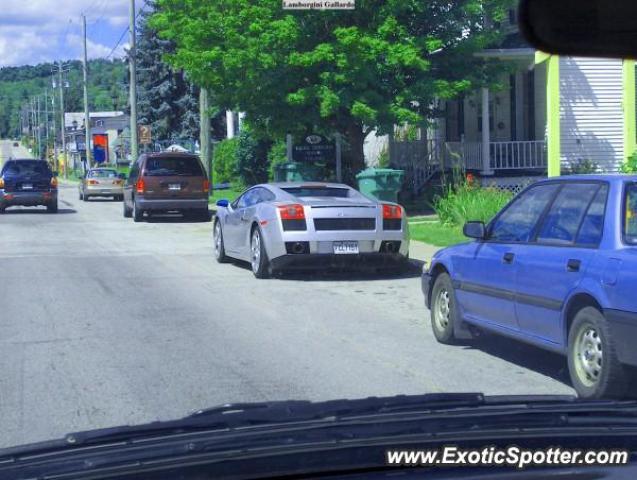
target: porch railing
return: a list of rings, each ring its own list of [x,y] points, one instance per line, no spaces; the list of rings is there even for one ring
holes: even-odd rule
[[[490,158],[491,168],[496,171],[508,169],[515,170],[547,168],[547,162],[546,141],[513,141],[509,142],[490,142]]]
[[[434,174],[442,169],[448,169],[458,167],[468,170],[484,170],[482,142],[446,142],[431,140],[408,142],[392,142],[390,149],[391,162],[394,167],[405,170],[407,184],[412,188],[414,192],[418,193]],[[490,142],[490,168],[496,173],[503,170],[532,170],[543,169],[547,167],[547,160],[546,143],[542,141],[506,141],[506,142]]]

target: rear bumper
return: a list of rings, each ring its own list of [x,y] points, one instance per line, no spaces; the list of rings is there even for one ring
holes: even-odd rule
[[[604,315],[608,322],[620,362],[627,365],[637,366],[637,350],[634,345],[637,338],[637,313],[610,309],[604,309]]]
[[[208,198],[198,199],[148,199],[138,196],[135,199],[139,209],[146,211],[163,211],[180,210],[203,209],[208,209]]]
[[[57,190],[34,192],[5,192],[4,190],[0,190],[0,207],[19,206],[32,206],[47,205],[57,201],[58,194]]]
[[[312,254],[287,254],[271,260],[272,267],[276,270],[299,269],[355,268],[364,267],[395,267],[400,265],[407,261],[408,257],[398,253],[379,253],[363,253],[356,255]]]
[[[101,196],[122,195],[123,193],[123,186],[111,187],[92,187],[88,186],[90,187],[86,187],[84,191],[86,196],[87,195]]]

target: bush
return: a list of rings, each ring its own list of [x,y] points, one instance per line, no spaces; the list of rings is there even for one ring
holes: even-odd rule
[[[637,152],[636,152],[629,156],[626,162],[621,165],[620,169],[621,173],[628,174],[637,174]]]
[[[571,162],[569,168],[567,168],[565,173],[576,174],[589,174],[596,173],[599,169],[599,165],[591,160],[587,159],[581,159],[576,162]]]
[[[236,154],[237,164],[237,172],[240,180],[247,186],[267,182],[269,173],[268,162],[268,153],[271,146],[271,142],[257,139],[247,128],[240,133],[238,143]]]
[[[492,219],[508,202],[513,197],[510,192],[491,187],[484,187],[476,186],[469,182],[465,182],[459,185],[446,188],[442,196],[438,196],[434,202],[434,208],[442,224],[448,226],[461,226],[468,221],[482,221],[486,223]]]
[[[385,168],[390,168],[390,158],[388,149],[385,145],[380,152],[379,154],[378,163],[378,168],[384,169]]]
[[[280,164],[287,162],[287,147],[285,141],[275,141],[272,145],[268,153],[269,173],[269,180],[272,181],[274,180],[275,167]]]
[[[236,182],[238,174],[237,161],[238,138],[233,138],[221,141],[215,146],[213,154],[213,179],[215,183],[229,183]]]

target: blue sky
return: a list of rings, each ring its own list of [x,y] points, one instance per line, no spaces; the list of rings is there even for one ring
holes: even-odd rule
[[[128,26],[129,0],[0,0],[0,67],[33,64],[58,60],[79,59],[82,54],[81,32],[81,14],[85,13],[87,17],[88,54],[90,58],[105,57],[109,55]],[[128,45],[128,33],[123,40],[111,56],[121,56]],[[137,0],[137,10],[143,6],[144,0]]]

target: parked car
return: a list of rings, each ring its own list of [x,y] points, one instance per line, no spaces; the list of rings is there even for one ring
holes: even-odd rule
[[[57,173],[52,171],[46,161],[29,159],[15,160],[6,161],[0,172],[0,213],[4,212],[6,208],[13,206],[46,206],[49,213],[56,213],[58,209],[58,188]]]
[[[92,197],[102,197],[106,196],[111,197],[115,200],[123,200],[123,195],[124,175],[120,175],[116,169],[108,168],[91,168],[80,181],[79,186],[79,200],[87,201]]]
[[[162,152],[141,155],[130,171],[129,176],[124,185],[124,194],[123,211],[124,217],[132,217],[136,223],[143,220],[144,214],[148,214],[175,211],[203,220],[210,220],[208,204],[210,184],[199,157],[188,153]]]
[[[592,398],[620,397],[629,385],[630,367],[637,366],[637,351],[634,347],[637,329],[637,176],[575,175],[537,182],[521,192],[486,226],[480,222],[468,222],[463,233],[476,241],[446,248],[437,253],[422,276],[422,289],[431,314],[433,333],[439,342],[452,343],[456,340],[470,337],[477,327],[566,355],[572,385],[581,397]]]
[[[217,260],[222,263],[230,257],[251,262],[253,274],[258,278],[264,278],[274,271],[288,268],[313,266],[323,268],[330,264],[351,263],[355,265],[367,262],[403,267],[407,262],[409,249],[409,233],[402,207],[393,203],[375,201],[346,185],[341,184],[292,182],[286,183],[261,184],[250,188],[231,203],[227,199],[217,202],[218,210],[214,225],[214,247]]]

